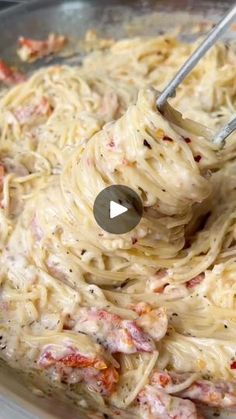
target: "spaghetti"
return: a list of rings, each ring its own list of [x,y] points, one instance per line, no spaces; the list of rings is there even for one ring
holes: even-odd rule
[[[225,148],[220,152],[210,143],[214,132],[235,113],[236,57],[233,49],[220,44],[213,48],[180,86],[176,96],[161,114],[156,110],[155,101],[158,94],[196,46],[182,43],[172,36],[160,36],[153,38],[125,39],[88,54],[80,67],[56,66],[39,70],[24,82],[2,92],[0,100],[1,203],[0,214],[1,236],[0,300],[1,310],[1,355],[12,367],[32,373],[60,388],[73,387],[73,396],[86,406],[113,415],[123,408],[130,417],[153,418],[200,418],[198,402],[215,407],[236,408],[236,343],[235,276],[236,168],[235,164],[236,146],[234,135],[230,137]],[[129,233],[119,236],[103,232],[95,222],[92,209],[95,198],[102,189],[113,184],[125,184],[138,193],[144,205],[144,215],[139,225]]]

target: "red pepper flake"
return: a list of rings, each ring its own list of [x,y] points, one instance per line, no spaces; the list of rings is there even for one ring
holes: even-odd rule
[[[186,143],[191,143],[191,139],[187,137],[185,138],[183,138]]]
[[[129,161],[125,158],[123,158],[122,161],[122,165],[124,166],[128,166],[129,165]]]
[[[108,144],[108,146],[112,148],[115,147],[115,143],[112,139]]]
[[[135,245],[138,241],[138,239],[134,237],[132,239],[132,244]]]
[[[173,142],[173,139],[169,138],[171,137],[165,136],[164,135],[163,140],[166,141]]]
[[[194,157],[194,159],[197,163],[198,162],[201,160],[202,156],[200,155],[198,155]]]
[[[236,369],[236,361],[233,361],[231,365],[230,366],[231,369]]]

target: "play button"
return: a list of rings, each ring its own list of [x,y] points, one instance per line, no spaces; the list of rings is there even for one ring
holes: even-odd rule
[[[93,210],[94,216],[97,223],[101,228],[107,232],[114,234],[124,234],[130,231],[138,225],[142,217],[143,209],[142,202],[137,193],[127,186],[121,185],[113,185],[106,188],[99,193],[95,200]]]
[[[117,202],[111,201],[110,204],[110,217],[111,219],[116,217],[128,211],[128,208],[127,208],[122,205],[115,203]]]

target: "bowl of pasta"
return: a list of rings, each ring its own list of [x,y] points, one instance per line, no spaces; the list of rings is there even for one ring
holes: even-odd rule
[[[172,419],[233,418],[236,414],[236,135],[232,134],[220,151],[212,142],[215,132],[234,116],[236,104],[236,76],[235,25],[205,56],[178,88],[176,94],[160,113],[156,107],[156,97],[232,2],[154,1],[60,0],[36,1],[22,4],[0,13],[0,269],[0,398],[5,416],[20,419],[24,417],[67,418],[69,411],[72,418]],[[100,192],[111,185],[125,185],[132,189],[143,203],[143,214],[140,223],[128,233],[114,234],[105,231],[97,224],[93,214],[94,201]]]

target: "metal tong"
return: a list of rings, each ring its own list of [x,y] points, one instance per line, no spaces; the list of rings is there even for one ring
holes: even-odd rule
[[[160,111],[165,104],[168,98],[175,96],[176,89],[178,86],[192,70],[200,60],[222,35],[227,29],[236,17],[236,3],[219,22],[219,23],[214,26],[200,45],[194,52],[187,60],[168,84],[158,98],[156,102],[157,107]],[[217,133],[213,139],[213,143],[219,146],[220,148],[224,146],[226,138],[236,129],[236,117],[227,124]]]

